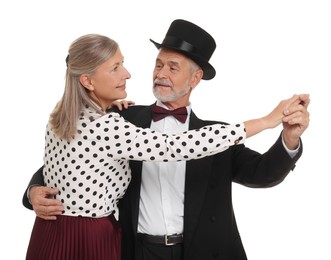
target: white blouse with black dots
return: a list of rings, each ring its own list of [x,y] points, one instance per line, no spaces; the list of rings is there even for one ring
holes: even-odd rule
[[[92,108],[84,108],[77,125],[78,132],[73,140],[69,141],[62,140],[55,136],[51,128],[47,126],[45,139],[44,168],[43,174],[46,185],[50,187],[56,187],[60,191],[56,198],[62,201],[64,208],[64,215],[91,217],[103,217],[117,212],[117,202],[124,194],[131,179],[131,172],[129,167],[128,160],[152,161],[171,161],[195,159],[221,152],[231,145],[243,143],[246,138],[244,124],[224,125],[218,124],[207,126],[197,130],[187,131],[182,134],[167,135],[150,130],[137,127],[124,119],[118,114],[113,112],[105,115],[100,115]]]

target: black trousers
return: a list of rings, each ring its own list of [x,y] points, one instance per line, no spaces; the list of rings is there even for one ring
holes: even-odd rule
[[[182,260],[183,258],[183,244],[178,244],[170,246],[162,245],[158,244],[148,243],[139,239],[138,238],[137,245],[137,255],[138,257],[134,260]]]

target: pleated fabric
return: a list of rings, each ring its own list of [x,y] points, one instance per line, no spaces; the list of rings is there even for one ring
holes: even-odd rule
[[[74,217],[61,215],[54,221],[46,220],[36,217],[29,244],[26,256],[26,260],[121,260],[121,227],[119,223],[113,215],[102,218]]]

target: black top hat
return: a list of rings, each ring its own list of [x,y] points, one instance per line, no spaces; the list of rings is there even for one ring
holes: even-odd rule
[[[160,44],[150,39],[158,49],[162,47],[172,49],[180,52],[190,58],[198,64],[202,69],[204,73],[202,79],[208,80],[214,78],[216,72],[212,65],[208,63],[216,47],[215,41],[211,35],[204,30],[198,26],[190,22],[183,20],[179,19],[172,22],[162,43]]]

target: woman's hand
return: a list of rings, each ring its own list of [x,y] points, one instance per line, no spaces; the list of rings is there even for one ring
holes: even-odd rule
[[[134,101],[126,100],[117,100],[113,102],[112,103],[110,108],[117,107],[121,112],[123,108],[127,109],[129,107],[127,106],[134,105],[135,103]]]

